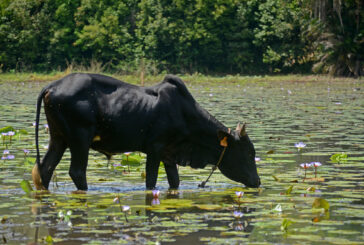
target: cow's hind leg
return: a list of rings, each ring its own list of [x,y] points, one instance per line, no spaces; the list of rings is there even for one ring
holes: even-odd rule
[[[70,145],[71,159],[71,165],[69,170],[69,174],[72,179],[78,190],[87,190],[88,188],[87,186],[86,173],[90,143],[90,132],[85,129],[78,129],[74,131]]]
[[[177,189],[179,186],[179,177],[178,172],[177,165],[172,163],[173,164],[169,164],[165,163],[164,166],[165,166],[165,170],[167,175],[168,182],[171,189]]]
[[[150,153],[151,154],[147,154],[146,171],[146,188],[150,190],[155,188],[157,181],[159,165],[160,165],[160,161],[156,154]]]
[[[48,149],[39,167],[38,172],[40,175],[41,179],[41,183],[39,182],[39,178],[37,179],[33,171],[33,181],[37,189],[43,189],[41,185],[46,189],[48,189],[51,178],[56,167],[60,161],[64,153],[67,146],[66,144],[61,138],[57,137],[51,137],[51,138]]]

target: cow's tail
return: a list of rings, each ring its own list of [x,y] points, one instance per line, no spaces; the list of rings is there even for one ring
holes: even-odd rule
[[[36,107],[36,113],[35,130],[35,134],[36,154],[36,163],[32,171],[32,176],[33,182],[36,188],[36,189],[40,190],[45,189],[42,183],[40,172],[39,172],[41,168],[40,163],[39,141],[39,127],[40,115],[42,103],[42,101],[47,91],[47,88],[43,88],[38,97]]]

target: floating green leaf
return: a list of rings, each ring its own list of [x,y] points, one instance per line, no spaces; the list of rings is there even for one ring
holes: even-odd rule
[[[341,163],[347,161],[348,156],[346,155],[348,154],[342,153],[339,153],[332,155],[330,158],[331,161],[335,163]]]
[[[272,175],[273,179],[278,182],[280,181],[280,179],[274,175]]]
[[[329,210],[330,206],[328,202],[324,199],[320,198],[316,198],[313,202],[312,207],[315,208],[322,208],[326,211]]]
[[[285,192],[286,195],[292,194],[291,193],[293,189],[293,185],[289,186],[289,187]]]
[[[24,135],[28,135],[28,131],[24,129],[20,129],[16,131],[18,134]]]
[[[22,180],[20,184],[20,185],[22,189],[26,194],[30,194],[33,190],[31,185],[29,181],[27,180]]]
[[[52,244],[53,244],[53,240],[52,236],[48,235],[45,240],[47,242],[45,243]]]
[[[281,227],[281,231],[286,232],[288,231],[289,225],[290,227],[293,223],[292,221],[287,219],[283,219],[282,223],[280,229]]]
[[[15,131],[15,129],[11,126],[8,126],[4,127],[0,129],[0,133],[6,133],[10,131],[16,132]]]

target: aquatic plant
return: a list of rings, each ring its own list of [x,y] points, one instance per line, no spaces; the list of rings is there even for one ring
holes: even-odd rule
[[[161,204],[159,199],[157,198],[153,198],[152,202],[151,203],[152,206],[156,205],[160,205]]]
[[[30,152],[29,150],[25,149],[23,149],[24,155],[25,158]]]
[[[322,198],[317,198],[313,201],[312,208],[321,209],[325,209],[323,210],[328,211],[330,207],[329,202]]]
[[[130,206],[124,205],[122,207],[122,212],[128,212],[130,210]]]
[[[286,232],[288,231],[289,225],[290,227],[293,223],[293,222],[285,218],[285,219],[282,220],[282,223],[280,227],[281,229],[281,231]]]
[[[298,150],[299,151],[307,146],[306,145],[306,144],[302,142],[298,142],[300,143],[295,143],[294,145]]]
[[[29,195],[33,190],[33,189],[29,181],[27,180],[22,180],[20,184],[21,187],[24,192]]]
[[[49,133],[49,125],[48,124],[44,124],[44,127],[46,131],[46,133]]]
[[[238,198],[240,199],[242,196],[243,198],[244,192],[240,191],[236,191],[235,193]]]
[[[239,219],[243,217],[244,213],[243,213],[239,211],[234,211],[233,214],[234,218]]]
[[[310,163],[303,163],[299,165],[305,170],[304,174],[305,172],[304,176],[304,179],[306,179],[306,173],[308,168],[312,167],[312,164]]]
[[[124,155],[126,156],[126,160],[128,167],[128,173],[130,173],[130,172],[129,157],[131,153],[132,152],[125,152]]]
[[[73,212],[70,210],[66,211],[60,210],[62,211],[59,211],[57,216],[58,216],[60,224],[61,223],[65,223],[68,225],[66,226],[72,227],[71,216]]]
[[[5,160],[3,161],[7,160],[11,160],[15,158],[15,156],[10,154],[10,151],[6,149],[6,150],[3,151],[3,157],[2,155],[1,160]]]
[[[274,207],[273,211],[280,212],[278,213],[282,212],[282,208],[281,204],[278,204]]]
[[[153,190],[152,192],[153,198],[159,198],[160,192],[159,190]]]
[[[120,197],[118,196],[114,198],[113,201],[114,203],[119,204],[120,202]]]
[[[335,153],[337,154],[333,154],[330,158],[331,161],[335,163],[341,163],[346,162],[348,157],[346,153]]]
[[[124,212],[126,222],[128,222],[127,216],[127,212],[130,211],[130,206],[125,205],[123,206],[122,207],[122,212]]]
[[[320,162],[312,162],[310,163],[312,167],[313,166],[315,170],[315,178],[317,178],[317,168],[322,165]]]

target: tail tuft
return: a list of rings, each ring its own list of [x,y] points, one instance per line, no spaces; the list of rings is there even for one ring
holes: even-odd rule
[[[34,168],[33,166],[32,175],[33,182],[34,184],[36,189],[39,190],[45,190],[47,189],[43,186],[41,178],[39,172],[38,164],[35,164]]]
[[[43,88],[43,89],[39,95],[37,100],[36,111],[35,133],[36,153],[36,163],[32,171],[32,176],[33,182],[37,190],[44,190],[46,189],[42,184],[41,176],[39,171],[40,167],[40,162],[39,143],[38,136],[39,128],[40,114],[42,101],[44,96],[46,92],[46,88]]]

